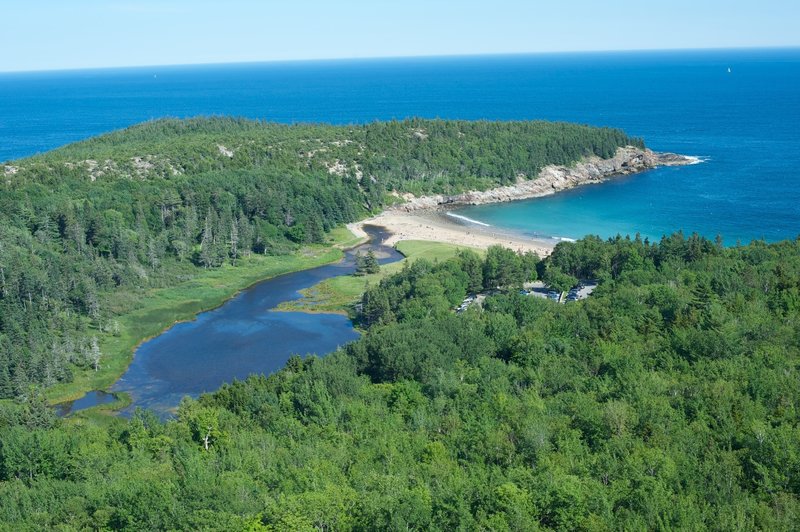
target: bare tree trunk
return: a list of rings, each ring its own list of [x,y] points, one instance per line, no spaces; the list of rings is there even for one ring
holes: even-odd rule
[[[93,337],[91,341],[90,353],[91,361],[93,365],[94,371],[97,372],[99,368],[99,363],[102,356],[99,346],[97,338]]]
[[[230,252],[232,263],[232,265],[236,266],[236,259],[238,255],[238,240],[239,242],[238,234],[238,230],[235,219],[233,220],[231,225],[230,240]]]

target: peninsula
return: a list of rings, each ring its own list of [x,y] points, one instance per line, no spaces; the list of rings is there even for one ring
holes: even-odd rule
[[[324,356],[286,356],[275,370],[228,382],[212,392],[180,399],[174,420],[162,421],[149,411],[136,411],[130,419],[107,416],[95,408],[59,420],[45,402],[109,386],[128,366],[135,345],[179,320],[187,320],[267,277],[336,262],[358,241],[343,226],[373,216],[430,217],[454,204],[535,196],[665,164],[689,164],[692,159],[655,155],[619,131],[564,124],[415,120],[354,126],[285,126],[223,119],[153,122],[6,165],[0,189],[0,522],[9,529],[220,530],[430,530],[795,529],[799,513],[798,331],[800,240],[727,247],[699,236],[675,233],[656,242],[633,238],[601,239],[593,236],[557,245],[546,258],[493,245],[482,254],[459,246],[408,240],[397,245],[407,258],[390,264],[376,252],[297,275],[351,283],[363,334]],[[204,375],[247,359],[247,341],[253,358],[271,359],[263,345],[295,336],[309,341],[300,353],[327,352],[318,328],[304,326],[320,315],[293,313],[298,325],[255,339],[250,325],[286,294],[296,295],[295,274],[259,284],[271,301],[247,291],[248,304],[216,322],[226,340],[214,342],[201,318],[189,332],[194,348],[161,350],[176,374]],[[588,280],[597,280],[588,300],[559,296]],[[554,290],[552,301],[528,291],[536,280]],[[429,237],[442,241],[444,231],[434,228]]]
[[[44,385],[51,402],[75,397],[91,389],[106,389],[126,370],[134,346],[177,322],[216,306],[242,288],[270,276],[341,259],[340,247],[350,239],[340,227],[368,219],[393,231],[390,244],[402,239],[443,241],[484,248],[493,243],[547,255],[548,244],[446,224],[430,217],[430,210],[452,205],[532,197],[665,164],[687,164],[690,159],[652,154],[640,140],[615,129],[536,121],[501,122],[416,119],[356,125],[283,125],[227,118],[152,121],[74,144],[35,157],[4,163],[0,192],[0,260],[4,307],[3,328],[0,333],[0,399],[16,397],[31,385]]]

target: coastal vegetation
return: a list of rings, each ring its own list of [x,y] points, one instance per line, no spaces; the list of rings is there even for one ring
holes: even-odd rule
[[[51,400],[71,398],[90,387],[106,386],[125,369],[132,346],[176,321],[213,305],[260,278],[338,258],[338,252],[331,249],[330,232],[397,201],[400,194],[450,193],[514,182],[520,175],[533,176],[546,164],[569,164],[587,155],[610,156],[621,146],[642,143],[617,130],[559,123],[413,120],[346,126],[269,124],[255,121],[215,118],[187,120],[163,120],[139,125],[6,165],[0,188],[0,398],[25,400],[44,387]],[[220,274],[226,279],[212,288]]]
[[[311,287],[301,290],[302,298],[281,303],[278,308],[287,311],[324,312],[347,313],[356,319],[355,306],[369,287],[377,284],[383,279],[400,271],[420,259],[432,262],[446,261],[467,248],[441,242],[410,240],[402,240],[395,247],[404,257],[401,261],[385,264],[376,273],[360,275],[342,275],[328,278]],[[483,250],[475,249],[475,253],[483,253]]]
[[[360,276],[371,274],[377,274],[380,270],[380,266],[377,258],[373,250],[370,250],[365,254],[358,253],[355,258],[355,275]]]
[[[141,410],[130,420],[111,418],[103,426],[56,419],[40,401],[0,405],[0,522],[11,529],[47,529],[402,530],[672,529],[691,530],[793,530],[800,519],[800,322],[800,240],[731,247],[678,233],[653,244],[634,237],[559,243],[551,256],[535,263],[535,273],[597,279],[600,283],[588,300],[563,304],[504,290],[456,315],[452,306],[473,290],[497,285],[497,272],[511,272],[511,286],[527,268],[521,256],[496,249],[484,257],[467,250],[441,261],[415,260],[372,286],[363,297],[366,331],[361,339],[323,358],[292,358],[285,368],[270,376],[254,376],[180,405],[176,418],[165,422]]]
[[[227,119],[159,120],[10,164],[0,189],[0,530],[437,530],[796,529],[800,514],[800,240],[733,246],[678,232],[657,242],[625,237],[561,242],[547,258],[494,246],[482,252],[432,242],[404,241],[397,246],[407,259],[376,269],[373,257],[360,258],[358,275],[331,278],[318,285],[316,310],[351,310],[364,335],[327,356],[292,357],[282,370],[225,385],[215,392],[183,400],[172,420],[138,409],[130,419],[81,413],[59,420],[47,403],[108,385],[124,370],[135,344],[175,321],[187,319],[262,278],[337,260],[357,239],[342,227],[412,194],[454,193],[512,183],[550,164],[569,164],[587,155],[608,156],[621,146],[642,144],[615,130],[536,122],[477,122],[413,120],[356,126],[278,125]],[[590,278],[598,284],[587,300],[559,304],[516,289],[534,278],[560,290]],[[467,295],[477,293],[482,299],[460,307]]]
[[[45,397],[51,400],[62,401],[77,398],[87,390],[100,390],[109,388],[126,369],[133,355],[133,350],[142,340],[151,338],[159,334],[168,326],[178,322],[190,320],[199,313],[219,306],[239,291],[270,277],[318,266],[338,260],[344,255],[339,249],[326,246],[305,246],[300,253],[281,256],[269,256],[255,255],[240,259],[235,267],[230,264],[203,271],[173,286],[139,290],[117,298],[109,297],[109,311],[115,315],[118,329],[109,334],[99,334],[102,339],[102,357],[98,371],[75,371],[73,380],[54,384],[44,390]],[[335,234],[334,243],[349,238],[344,235]]]

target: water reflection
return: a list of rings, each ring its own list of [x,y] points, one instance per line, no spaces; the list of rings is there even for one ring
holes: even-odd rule
[[[116,399],[114,394],[102,391],[95,390],[89,392],[84,396],[74,401],[68,401],[55,405],[55,411],[58,416],[64,417],[76,411],[85,409],[104,404],[113,403]]]
[[[341,315],[273,311],[279,303],[300,298],[299,291],[330,277],[352,273],[354,269],[354,256],[357,251],[375,250],[381,264],[400,260],[403,256],[391,248],[372,243],[348,252],[344,260],[338,263],[284,275],[264,281],[242,292],[217,309],[200,314],[195,321],[177,324],[159,336],[144,343],[137,349],[134,359],[128,370],[111,390],[129,392],[133,403],[121,413],[128,416],[137,407],[151,408],[162,415],[168,415],[185,395],[194,396],[217,389],[221,384],[256,373],[268,374],[281,368],[291,355],[326,354],[359,337],[349,319]],[[380,243],[385,236],[380,228],[372,227],[367,229],[373,243]]]

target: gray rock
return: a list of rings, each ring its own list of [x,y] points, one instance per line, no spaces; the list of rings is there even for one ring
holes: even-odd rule
[[[393,208],[405,211],[440,209],[457,205],[472,205],[503,202],[540,197],[586,184],[599,183],[621,175],[627,175],[662,166],[679,166],[697,163],[697,159],[672,153],[657,153],[650,150],[629,146],[618,149],[614,157],[603,159],[595,156],[587,158],[570,167],[551,165],[543,168],[537,177],[531,180],[518,179],[518,184],[500,187],[484,191],[471,191],[456,195],[440,195],[412,198],[405,196],[406,202]]]

